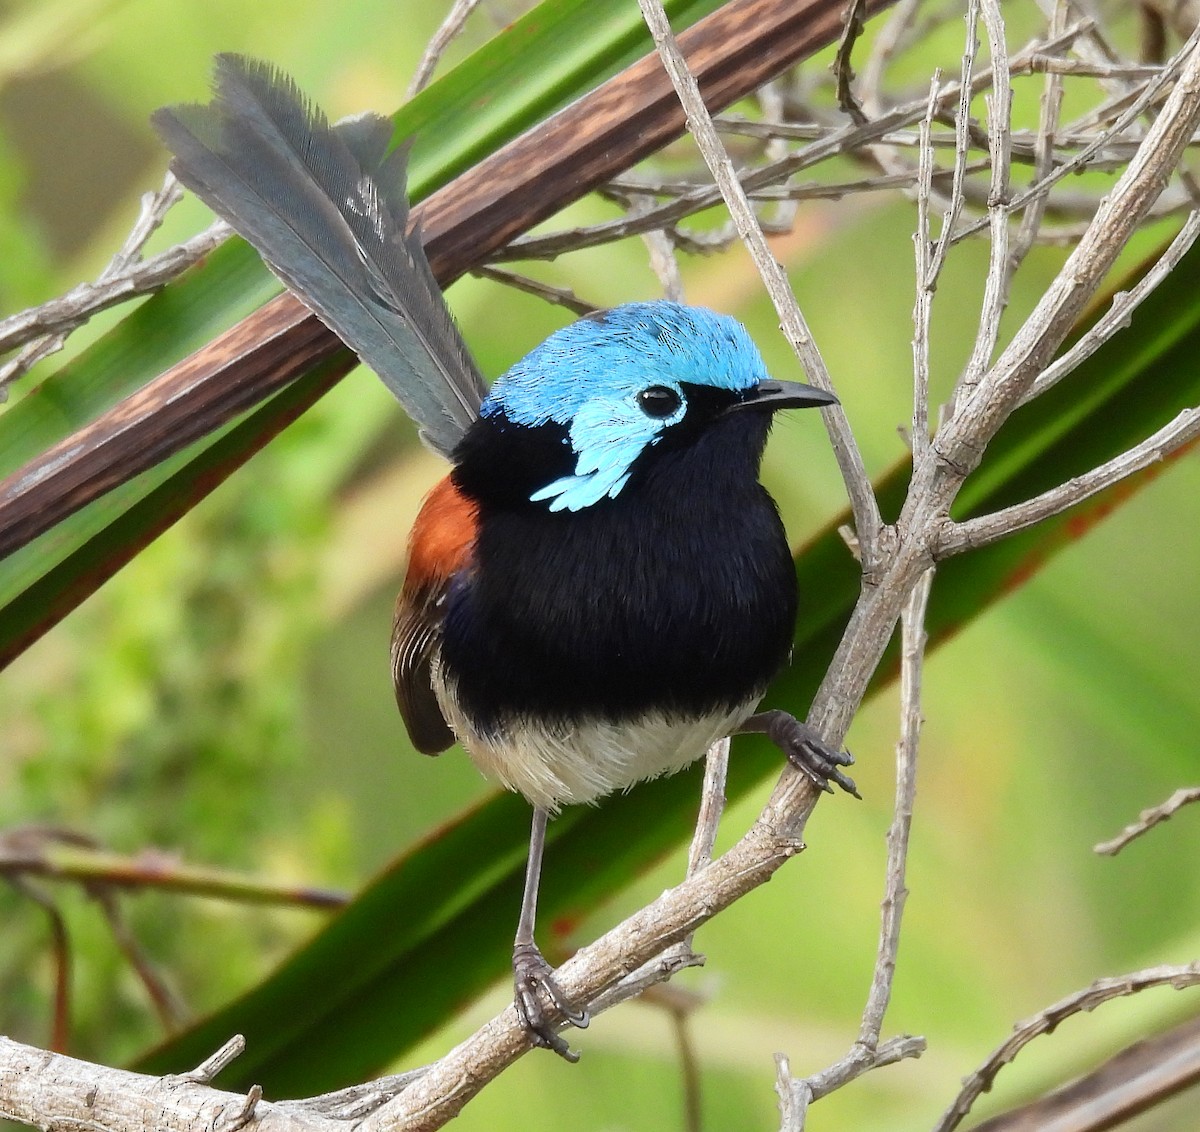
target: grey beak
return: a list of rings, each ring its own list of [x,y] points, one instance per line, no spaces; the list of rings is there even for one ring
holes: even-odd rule
[[[755,386],[741,392],[741,399],[726,411],[735,411],[747,409],[760,409],[770,411],[792,408],[818,407],[839,403],[838,398],[832,394],[803,383],[771,379],[760,382]]]

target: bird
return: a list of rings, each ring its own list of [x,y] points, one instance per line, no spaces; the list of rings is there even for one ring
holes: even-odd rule
[[[557,1025],[587,1026],[587,1005],[569,1001],[535,942],[536,903],[547,823],[563,806],[590,802],[688,766],[724,736],[764,733],[822,790],[858,791],[842,769],[854,761],[788,712],[757,710],[772,680],[789,661],[798,599],[794,566],[778,508],[759,479],[760,461],[775,412],[836,404],[832,392],[772,377],[745,327],[728,315],[667,300],[632,302],[586,315],[556,331],[487,386],[449,311],[410,219],[405,177],[407,146],[390,149],[392,122],[370,113],[332,124],[285,73],[266,62],[226,53],[216,57],[211,102],[163,107],[151,120],[173,156],[172,172],[252,245],[281,280],[376,373],[414,419],[426,444],[451,462],[450,472],[430,491],[412,527],[407,571],[394,616],[390,661],[398,707],[415,750],[434,756],[459,743],[486,777],[524,796],[534,808],[526,880],[513,950],[514,1006],[532,1044],[577,1059]]]

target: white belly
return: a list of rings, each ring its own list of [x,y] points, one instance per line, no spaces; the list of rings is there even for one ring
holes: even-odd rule
[[[560,725],[551,728],[515,718],[495,736],[480,735],[458,709],[456,699],[444,685],[435,669],[435,686],[445,717],[476,766],[485,776],[522,795],[532,804],[556,812],[564,804],[593,802],[614,791],[626,789],[640,781],[676,772],[702,756],[715,741],[732,733],[754,712],[758,698],[732,710],[696,719],[669,718],[657,711],[621,724],[594,720],[576,726]]]

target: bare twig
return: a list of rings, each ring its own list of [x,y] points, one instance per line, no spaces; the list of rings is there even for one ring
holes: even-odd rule
[[[679,994],[671,997],[681,1000],[675,1005],[668,1004],[680,1065],[684,1113],[683,1125],[685,1132],[702,1132],[702,1087],[700,1067],[690,1030],[690,1018],[698,1001],[693,996]],[[673,990],[664,986],[658,990]]]
[[[686,115],[689,129],[707,163],[741,236],[752,256],[780,318],[782,328],[810,380],[821,389],[832,390],[831,378],[795,299],[783,269],[772,254],[700,94],[699,87],[683,59],[662,8],[656,0],[639,0],[639,5]],[[822,410],[851,503],[865,572],[870,573],[876,566],[876,547],[883,524],[869,478],[843,409],[838,404]]]
[[[1185,965],[1148,968],[1125,976],[1098,980],[1087,988],[1064,998],[1017,1025],[1009,1038],[994,1050],[980,1067],[966,1078],[962,1089],[935,1126],[932,1132],[952,1132],[966,1116],[979,1096],[990,1088],[1001,1069],[1008,1064],[1035,1038],[1053,1032],[1065,1019],[1082,1012],[1090,1012],[1115,999],[1140,993],[1151,988],[1167,986],[1182,989],[1200,984],[1200,962]]]
[[[958,106],[955,118],[954,143],[955,153],[950,197],[929,266],[929,278],[919,282],[923,287],[933,287],[945,264],[950,244],[965,200],[964,185],[971,142],[970,121],[970,104],[974,86],[973,80],[978,42],[978,0],[969,0],[966,16],[967,31],[961,65]],[[933,118],[931,106],[929,117]]]
[[[884,76],[892,61],[911,40],[918,10],[923,0],[900,0],[875,33],[872,47],[861,75],[862,102],[868,116],[877,116],[884,107]]]
[[[788,1058],[783,1053],[775,1053],[776,1069],[775,1091],[779,1099],[780,1123],[780,1132],[803,1132],[806,1117],[808,1101],[807,1093],[802,1084],[792,1077]]]
[[[342,1121],[355,1121],[376,1110],[398,1095],[426,1072],[427,1067],[418,1067],[404,1072],[384,1076],[374,1080],[310,1098],[278,1102],[274,1107],[281,1112],[296,1115],[303,1128],[308,1116],[312,1115]]]
[[[856,1044],[845,1057],[810,1077],[791,1078],[786,1084],[787,1107],[781,1099],[785,1096],[783,1074],[786,1070],[787,1060],[782,1054],[775,1054],[775,1092],[781,1096],[780,1110],[788,1122],[784,1126],[788,1132],[804,1132],[804,1123],[811,1103],[841,1089],[865,1074],[913,1057],[917,1058],[925,1052],[925,1038],[905,1036],[889,1038],[872,1049]]]
[[[1009,202],[1009,209],[1014,212],[1026,206],[1034,197],[1047,193],[1062,180],[1084,168],[1092,157],[1124,132],[1145,113],[1161,101],[1183,65],[1188,52],[1186,48],[1177,55],[1151,80],[1146,83],[1137,96],[1129,99],[1128,104],[1092,142],[1084,147],[1069,161],[1057,167],[1047,176],[1020,193],[1014,194]],[[958,234],[958,240],[975,234],[986,226],[987,221],[978,221],[964,227]],[[1189,130],[1187,138],[1182,140],[1182,144],[1190,144],[1193,131]]]
[[[263,1091],[261,1085],[253,1084],[247,1092],[243,1105],[237,1111],[224,1113],[221,1119],[214,1124],[214,1132],[238,1132],[255,1120],[257,1107],[263,1096]]]
[[[685,876],[691,879],[710,865],[725,805],[727,773],[731,741],[727,736],[715,743],[707,753],[698,815],[689,850]],[[704,965],[704,957],[693,950],[693,934],[689,934],[629,975],[607,994],[589,1006],[593,1013],[598,1013],[653,989],[666,990],[660,986],[684,968]],[[700,1001],[689,996],[688,1012]],[[683,1075],[688,1079],[690,1071],[685,1062]],[[673,1007],[676,1014],[683,1012],[676,1001]],[[680,1041],[684,1042],[687,1035],[680,1035]]]
[[[838,105],[856,125],[866,124],[867,118],[853,92],[854,73],[851,62],[853,49],[864,28],[865,0],[851,0],[846,10],[842,35],[839,41],[832,67],[835,78]]]
[[[660,282],[664,298],[676,302],[685,302],[684,284],[676,252],[677,246],[675,239],[666,230],[656,229],[643,234],[641,238],[646,246],[651,269]]]
[[[138,220],[118,252],[93,284],[80,284],[65,295],[0,321],[0,355],[23,345],[21,352],[0,366],[0,401],[4,398],[6,387],[45,357],[61,349],[70,333],[101,311],[161,287],[209,253],[231,233],[224,221],[215,223],[204,232],[149,259],[141,259],[141,250],[183,191],[169,172],[160,191],[143,195]]]
[[[1059,514],[1194,443],[1200,435],[1200,409],[1189,409],[1179,414],[1170,422],[1140,444],[1087,473],[1076,477],[1025,502],[957,524],[948,522],[943,526],[934,548],[935,555],[939,558],[988,545],[1046,519]]]
[[[132,931],[123,916],[116,894],[107,886],[93,883],[87,886],[89,894],[101,909],[116,944],[148,996],[163,1029],[169,1035],[185,1022],[189,1013],[183,1002],[173,990]]]
[[[741,184],[748,195],[835,157],[858,151],[874,142],[890,138],[896,130],[919,123],[926,113],[926,97],[905,102],[877,116],[862,127],[778,126],[779,136],[812,137],[812,143],[804,149],[741,175]],[[602,244],[673,224],[722,200],[718,186],[699,186],[689,190],[681,189],[679,196],[641,215],[539,236],[526,236],[513,240],[493,257],[498,261],[525,259],[552,259],[568,252]],[[1077,38],[1086,23],[1075,23],[1056,39],[1042,43],[1039,49],[1062,48]],[[993,78],[990,68],[973,73],[965,93],[973,95],[988,88]],[[939,93],[939,109],[964,97],[961,83],[947,83]],[[1020,53],[1011,59],[1013,72],[1025,66],[1029,54]],[[972,144],[970,130],[964,130],[964,141],[954,143],[965,155]],[[1028,160],[1035,160],[1034,140],[1031,136],[1027,146]],[[1093,147],[1084,160],[1091,162],[1104,150]],[[1126,162],[1136,147],[1131,142],[1119,160]],[[918,144],[915,133],[907,144]],[[745,126],[746,131],[769,128]],[[1093,141],[1081,141],[1081,146],[1092,145]],[[642,186],[653,192],[654,186]]]
[[[707,755],[700,807],[695,830],[689,851],[686,875],[691,876],[703,870],[711,863],[720,821],[724,808],[730,741],[727,737],[713,745]]]
[[[1067,59],[1059,56],[1036,54],[1030,58],[1030,70],[1050,75],[1098,78],[1108,80],[1117,79],[1139,81],[1155,77],[1162,68],[1157,64],[1097,63],[1076,59]]]
[[[659,985],[667,982],[683,969],[700,966],[705,962],[704,956],[693,952],[690,947],[673,945],[666,948],[629,973],[622,976],[619,981],[589,1001],[589,1013],[595,1016],[625,1002],[638,998]],[[681,939],[685,940],[695,933],[688,933]]]
[[[888,858],[886,888],[877,958],[857,1040],[846,1055],[820,1072],[798,1080],[785,1079],[789,1063],[783,1055],[776,1054],[777,1074],[776,1090],[779,1095],[783,1129],[802,1132],[809,1103],[851,1082],[866,1072],[925,1052],[925,1039],[906,1035],[880,1042],[883,1021],[890,1000],[904,903],[906,898],[905,871],[916,781],[916,762],[921,724],[920,687],[925,641],[924,621],[933,571],[928,571],[913,591],[901,619],[903,626],[901,684],[902,726],[897,751],[895,815],[888,833]]]
[[[1115,334],[1129,324],[1133,314],[1145,299],[1167,278],[1200,235],[1200,210],[1190,213],[1184,225],[1154,266],[1128,291],[1117,292],[1113,297],[1109,309],[1073,346],[1043,370],[1026,396],[1026,400],[1031,400],[1047,390],[1076,368]]]
[[[647,230],[640,235],[648,253],[649,266],[660,282],[664,298],[677,302],[685,302],[685,290],[677,254],[679,243],[677,229],[673,225]],[[653,195],[635,186],[631,180],[622,179],[622,184],[610,182],[601,194],[619,202],[629,216],[642,215],[654,209]]]
[[[929,424],[930,322],[937,275],[933,265],[933,249],[930,237],[930,203],[933,168],[933,151],[928,142],[937,105],[940,73],[936,73],[931,81],[927,114],[921,124],[921,135],[925,142],[920,150],[916,207],[917,219],[914,237],[915,253],[915,281],[913,357],[913,408],[910,431],[910,442],[916,459],[923,458],[929,442]]]
[[[922,723],[921,684],[926,636],[924,624],[933,574],[932,570],[926,572],[912,592],[901,617],[901,735],[897,746],[896,789],[893,819],[887,835],[888,853],[885,894],[882,906],[882,921],[877,956],[867,1003],[864,1011],[857,1044],[874,1051],[878,1045],[894,979],[903,911],[908,892],[906,885],[906,867],[916,788],[917,760]]]
[[[244,1036],[239,1034],[233,1036],[223,1045],[194,1069],[183,1075],[188,1080],[202,1084],[210,1084],[216,1077],[245,1051],[246,1043]]]
[[[427,45],[424,51],[408,87],[407,93],[410,98],[414,96],[428,84],[441,57],[449,45],[460,32],[471,14],[478,6],[481,0],[456,0],[451,9]]]
[[[1009,271],[1009,230],[1011,87],[1004,24],[998,0],[979,0],[979,9],[986,31],[994,76],[988,107],[990,165],[991,174],[987,206],[989,229],[989,262],[975,343],[955,394],[956,404],[962,397],[969,397],[978,384],[992,357],[999,337],[1000,319],[1007,302]],[[964,129],[964,120],[960,116],[958,127]]]
[[[336,908],[348,902],[346,893],[310,886],[280,883],[223,870],[187,865],[174,855],[158,850],[147,850],[132,856],[109,852],[96,844],[93,839],[63,828],[48,826],[22,826],[0,833],[0,876],[34,876],[82,882],[87,885],[134,889],[152,888],[249,904],[263,903],[318,908]]]
[[[973,1127],[972,1132],[1033,1132],[1054,1129],[1064,1132],[1102,1132],[1116,1127],[1194,1086],[1200,1078],[1200,1019],[1194,1018],[1164,1033],[1133,1043],[1086,1074],[1036,1100],[993,1117]]]
[[[554,304],[562,306],[581,316],[594,312],[597,308],[592,304],[579,298],[570,289],[554,287],[520,274],[491,266],[482,266],[471,273],[477,276],[494,281],[532,295]]]
[[[1115,837],[1094,846],[1093,851],[1099,854],[1114,856],[1133,841],[1153,828],[1171,817],[1183,807],[1200,801],[1200,787],[1178,789],[1163,803],[1143,810],[1136,821],[1128,825]]]
[[[46,915],[51,934],[54,976],[54,990],[52,999],[50,1048],[57,1052],[65,1052],[69,1046],[71,1006],[71,954],[70,939],[65,920],[55,900],[36,884],[23,877],[8,876],[4,878],[13,889],[39,906]]]
[[[1062,74],[1048,69],[1040,101],[1039,124],[1035,146],[1035,180],[1043,180],[1049,175],[1054,163],[1055,134],[1058,128],[1063,96]],[[1015,272],[1037,240],[1042,220],[1049,203],[1049,197],[1039,195],[1022,213],[1021,224],[1010,251],[1009,277]],[[1052,34],[1060,33],[1066,27],[1068,7],[1067,0],[1057,0],[1052,14],[1050,28]]]

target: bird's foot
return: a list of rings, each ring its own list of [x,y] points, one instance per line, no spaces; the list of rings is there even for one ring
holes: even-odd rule
[[[515,987],[514,1004],[523,1026],[531,1035],[536,1046],[549,1049],[571,1063],[578,1061],[579,1054],[571,1050],[567,1041],[554,1029],[546,1015],[545,1004],[547,1000],[569,1024],[581,1029],[589,1026],[590,1018],[586,1010],[578,1010],[569,1001],[554,977],[554,971],[534,943],[515,945],[513,955],[514,983]]]
[[[765,734],[785,755],[790,763],[809,778],[819,789],[833,794],[832,782],[854,797],[861,798],[854,781],[842,772],[841,767],[853,765],[854,759],[849,752],[836,750],[828,746],[813,728],[783,710],[773,710],[755,714],[743,725],[742,730]]]

